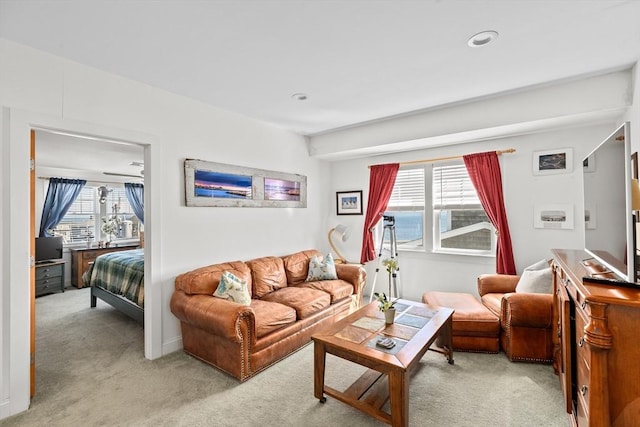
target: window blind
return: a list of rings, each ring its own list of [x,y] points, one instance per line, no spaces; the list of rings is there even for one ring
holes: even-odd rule
[[[396,211],[409,210],[423,210],[425,205],[425,193],[424,189],[425,183],[424,176],[424,168],[414,168],[410,169],[399,169],[392,194],[388,204],[388,209]]]
[[[438,165],[433,167],[433,205],[434,209],[474,209],[481,208],[481,204],[464,164],[449,164],[447,165]]]

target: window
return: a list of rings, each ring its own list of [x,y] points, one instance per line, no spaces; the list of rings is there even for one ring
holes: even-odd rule
[[[113,240],[118,241],[139,239],[139,221],[130,205],[126,196],[124,187],[110,187],[106,202],[101,205],[98,200],[98,187],[87,184],[82,189],[78,197],[74,202],[62,220],[53,230],[54,235],[63,236],[65,244],[70,245],[108,239],[101,231],[102,219],[116,213],[121,221],[119,229]]]
[[[424,244],[425,202],[425,170],[423,166],[418,168],[404,169],[399,169],[396,179],[394,187],[385,215],[394,217],[395,221],[395,227],[396,241],[398,249],[412,249],[423,248]],[[384,235],[384,243],[388,245],[389,241],[390,233],[386,232]]]
[[[484,255],[495,255],[496,239],[493,227],[484,210],[466,170],[465,164],[460,161],[453,163],[441,163],[434,165],[399,169],[385,216],[393,216],[398,250],[426,250],[425,241],[433,241],[432,251],[440,252]],[[390,231],[382,226],[389,223],[381,220],[380,225],[384,233],[382,240],[386,250],[390,247]],[[431,200],[432,210],[426,210],[427,200]],[[433,223],[433,227],[428,227],[429,223]]]
[[[460,161],[453,164],[441,164],[433,166],[433,188],[434,250],[481,254],[495,254],[496,241],[494,229],[483,208],[467,172],[465,165]]]

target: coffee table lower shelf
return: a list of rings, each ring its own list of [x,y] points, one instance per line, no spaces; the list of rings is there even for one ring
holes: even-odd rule
[[[372,369],[368,369],[365,373],[348,388],[343,393],[331,387],[324,385],[324,392],[325,394],[353,407],[378,419],[388,424],[391,424],[391,415],[382,409],[389,400],[389,391],[388,376]],[[327,400],[324,396],[319,401],[323,403]]]

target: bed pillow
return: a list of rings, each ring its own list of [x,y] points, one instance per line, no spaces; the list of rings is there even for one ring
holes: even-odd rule
[[[335,280],[338,278],[337,275],[334,261],[330,252],[322,262],[315,254],[312,258],[309,263],[308,273],[306,281],[308,282],[312,281],[331,280]]]
[[[552,272],[550,267],[539,270],[524,270],[515,289],[516,293],[545,293],[549,294],[553,293],[552,286]]]
[[[245,280],[239,278],[228,271],[223,271],[219,284],[213,295],[214,296],[244,305],[251,305],[251,297],[248,290],[247,283]]]

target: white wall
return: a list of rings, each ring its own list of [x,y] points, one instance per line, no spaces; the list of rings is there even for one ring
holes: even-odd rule
[[[51,123],[62,128],[100,130],[100,136],[109,136],[110,132],[133,136],[134,142],[148,143],[151,151],[145,161],[145,186],[151,185],[150,201],[153,207],[150,230],[145,223],[146,236],[154,267],[147,284],[146,309],[157,302],[153,323],[145,325],[146,345],[151,346],[148,330],[158,331],[159,343],[152,344],[163,354],[181,348],[179,324],[168,308],[175,276],[192,268],[223,261],[289,253],[315,247],[326,251],[326,206],[330,198],[326,179],[328,164],[309,157],[304,137],[141,84],[0,39],[0,105],[7,107],[3,112],[2,155],[2,250],[0,302],[2,306],[0,349],[0,419],[26,409],[28,405],[29,294],[28,289],[28,129],[32,124]],[[184,206],[184,177],[183,162],[186,157],[250,167],[306,175],[308,184],[308,207],[303,209],[247,208],[188,208]]]
[[[581,178],[581,162],[583,157],[615,129],[617,123],[608,124],[499,139],[417,151],[393,155],[379,156],[331,163],[331,170],[333,191],[363,190],[363,198],[366,206],[368,194],[369,165],[375,164],[408,161],[461,155],[470,153],[515,148],[516,152],[512,154],[505,154],[500,157],[505,201],[514,251],[516,266],[519,272],[525,267],[550,255],[550,248],[582,248],[584,219],[579,213],[582,205]],[[446,290],[476,293],[476,278],[479,274],[495,272],[495,258],[437,254],[425,252],[399,251],[401,296],[418,300],[426,290]],[[572,147],[574,162],[573,173],[541,176],[532,174],[533,151]],[[569,203],[574,206],[574,228],[570,230],[537,229],[533,227],[534,206],[538,204],[554,204]],[[353,234],[347,242],[340,242],[340,248],[348,260],[359,261],[364,216],[337,216],[333,215],[329,222],[345,224],[353,229]],[[385,290],[388,282],[383,268],[376,281],[376,290]],[[366,266],[370,277],[374,274],[377,261],[372,261]],[[371,280],[364,293],[371,293]]]

